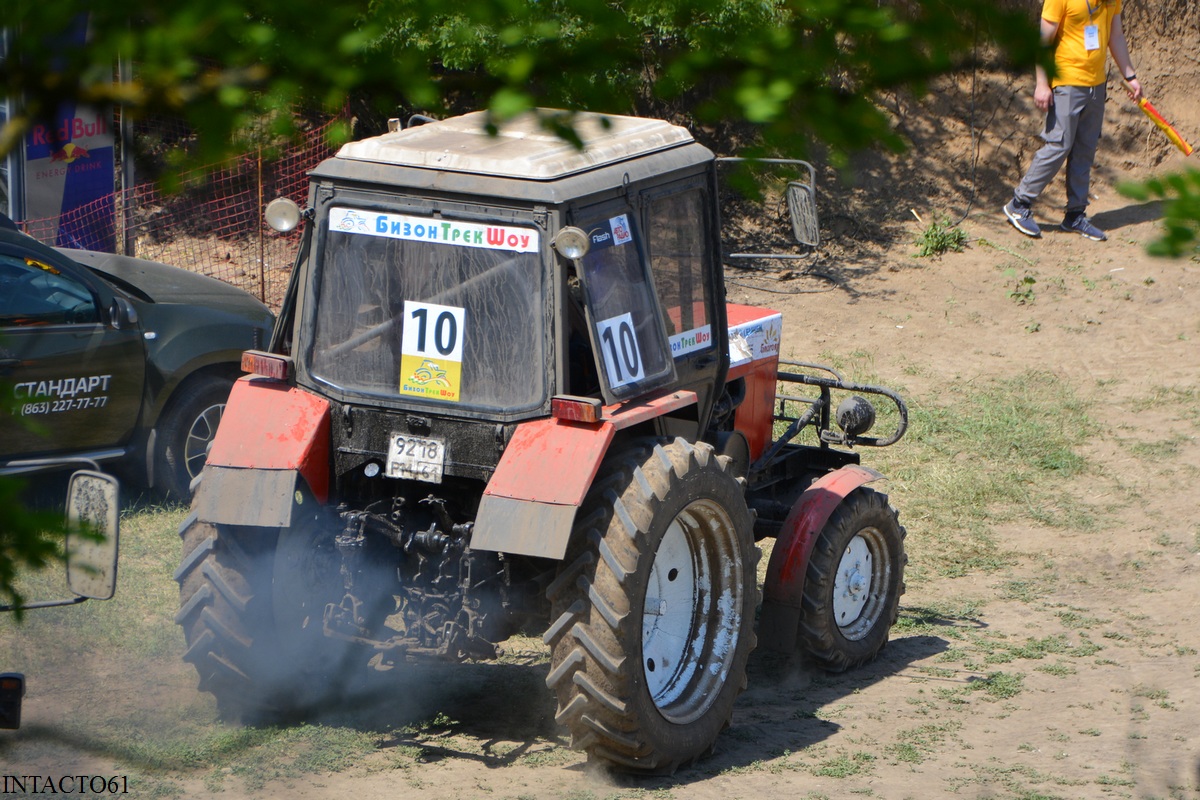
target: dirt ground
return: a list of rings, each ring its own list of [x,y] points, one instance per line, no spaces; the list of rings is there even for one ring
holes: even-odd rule
[[[170,777],[181,796],[332,798],[763,798],[1200,798],[1200,527],[1195,486],[1200,470],[1200,259],[1160,260],[1144,251],[1160,231],[1160,206],[1123,198],[1114,185],[1181,168],[1187,164],[1116,90],[1110,95],[1107,133],[1097,166],[1091,215],[1111,236],[1105,244],[1049,229],[1039,241],[1021,236],[998,211],[1037,145],[1030,79],[995,73],[948,83],[918,105],[896,100],[898,115],[917,145],[907,157],[863,161],[856,186],[822,184],[823,249],[784,272],[729,271],[730,300],[776,308],[784,313],[784,355],[807,360],[857,351],[868,354],[881,384],[900,385],[915,404],[944,388],[1019,376],[1056,375],[1085,400],[1097,434],[1080,436],[1088,467],[1068,488],[1100,521],[1092,528],[1003,525],[991,532],[1009,558],[1001,569],[911,581],[902,602],[901,625],[876,663],[837,678],[755,655],[749,685],[712,757],[669,778],[633,779],[596,770],[565,746],[544,681],[546,662],[532,639],[501,664],[422,673],[431,683],[373,703],[371,718],[439,712],[439,720],[412,737],[389,736],[339,771],[269,778],[255,790],[233,777],[215,787],[211,775],[180,772]],[[1140,77],[1153,100],[1193,142],[1200,143],[1199,36],[1194,24],[1164,39],[1145,14],[1129,29]],[[117,706],[212,714],[189,669],[171,657],[152,675],[105,673],[105,702]],[[128,766],[116,755],[72,751],[69,742],[34,761],[0,766],[4,774],[114,773]],[[965,252],[918,260],[913,241],[931,220],[964,216]],[[25,726],[49,730],[77,704],[98,702],[81,690],[62,703],[28,702]],[[1058,182],[1034,211],[1044,226],[1058,223],[1063,196]],[[921,546],[914,531],[908,544],[918,575]],[[902,521],[922,510],[900,506]]]

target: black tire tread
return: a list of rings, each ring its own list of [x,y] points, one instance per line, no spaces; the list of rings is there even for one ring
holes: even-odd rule
[[[629,597],[624,588],[629,576],[647,567],[651,554],[644,549],[647,532],[660,506],[678,482],[693,469],[708,469],[711,455],[720,471],[728,473],[728,459],[716,458],[708,444],[693,445],[680,438],[669,444],[645,442],[610,456],[579,512],[575,541],[582,550],[547,591],[557,614],[543,639],[552,649],[552,668],[545,681],[559,699],[556,720],[570,730],[573,747],[587,751],[590,757],[628,770],[642,772],[673,772],[680,764],[693,760],[704,752],[661,752],[640,729],[626,702],[633,690],[634,672],[641,665],[625,655],[627,643],[641,637],[641,622],[629,607]],[[736,661],[729,682],[740,691],[746,684],[744,657]],[[750,610],[758,603],[757,584],[750,580]],[[751,545],[749,557],[752,575],[760,551]],[[750,629],[742,640],[752,649],[755,637]],[[733,709],[731,703],[721,727],[727,726]]]
[[[216,525],[200,522],[193,513],[183,523],[180,530],[184,555],[175,577],[180,586],[180,608],[175,621],[183,627],[187,647],[183,658],[195,667],[199,676],[199,688],[215,696],[221,716],[229,720],[251,721],[268,709],[260,683],[262,655],[271,649],[269,626],[261,624],[269,612],[269,585],[263,586],[260,572],[232,529],[218,530]]]
[[[874,659],[886,643],[888,631],[898,618],[900,597],[905,591],[904,573],[908,558],[903,544],[908,532],[899,522],[897,510],[891,506],[887,495],[867,487],[859,487],[834,512],[819,535],[810,558],[804,585],[801,618],[798,630],[800,645],[808,658],[822,668],[832,672],[841,672],[858,667]],[[839,535],[847,535],[846,527],[857,525],[856,520],[865,518],[894,526],[898,553],[895,563],[897,573],[894,594],[890,597],[884,618],[875,626],[884,625],[870,636],[875,645],[867,649],[848,648],[833,619],[831,594],[832,573],[839,561],[842,548],[835,545]]]

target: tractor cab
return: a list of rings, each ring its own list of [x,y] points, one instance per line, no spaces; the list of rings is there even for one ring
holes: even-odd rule
[[[309,254],[296,276],[303,293],[280,333],[296,367],[296,382],[340,404],[508,423],[550,415],[553,396],[597,398],[607,406],[669,388],[697,391],[698,406],[686,415],[692,434],[706,422],[725,363],[724,327],[713,156],[684,129],[658,120],[582,115],[575,121],[584,149],[556,137],[530,115],[490,137],[481,112],[349,144],[313,173]]]

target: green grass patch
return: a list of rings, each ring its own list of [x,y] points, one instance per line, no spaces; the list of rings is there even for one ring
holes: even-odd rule
[[[1013,579],[1002,583],[999,590],[999,595],[1001,599],[1018,601],[1026,603],[1032,603],[1052,593],[1054,589],[1054,581],[1037,579]]]
[[[1065,627],[1081,630],[1085,630],[1109,623],[1111,620],[1086,615],[1074,610],[1070,610],[1056,613],[1058,617]]]
[[[1097,529],[1099,513],[1067,489],[1068,481],[1090,470],[1081,447],[1098,429],[1087,414],[1089,405],[1062,378],[1051,373],[1028,371],[1014,377],[946,386],[926,397],[906,396],[910,422],[906,436],[893,447],[862,450],[864,463],[880,469],[890,480],[882,486],[890,495],[910,533],[908,543],[911,553],[909,576],[914,582],[998,570],[1013,564],[1013,556],[1002,549],[993,531],[999,523],[1022,523],[1054,528],[1087,531]],[[880,379],[871,354],[855,351],[845,355],[823,352],[818,357],[852,381],[868,384],[887,384],[905,396],[904,386]],[[890,402],[880,399],[875,403],[878,419],[871,435],[885,436],[895,429],[898,415]],[[806,445],[817,443],[810,430],[795,440]],[[798,404],[788,404],[785,414],[796,417],[804,411]],[[779,436],[787,425],[779,421],[774,432]],[[835,391],[833,405],[841,400]]]
[[[1136,697],[1159,701],[1164,701],[1169,697],[1169,693],[1164,689],[1149,687],[1143,684],[1138,684],[1131,690],[1131,694]]]
[[[890,479],[889,488],[909,528],[914,580],[954,577],[977,571],[995,571],[1012,563],[1012,556],[1001,548],[993,531],[1001,523],[1034,523],[1040,526],[1090,529],[1096,526],[1093,512],[1063,489],[1068,481],[1088,470],[1080,444],[1097,430],[1087,413],[1088,406],[1062,379],[1046,373],[1028,372],[1010,379],[947,387],[936,397],[910,401],[910,432],[898,445],[879,452],[878,466]]]
[[[1020,694],[1024,687],[1024,675],[1001,672],[992,672],[984,678],[971,683],[970,686],[973,691],[982,691],[994,700],[1010,699]]]
[[[811,767],[811,772],[818,777],[847,778],[869,772],[876,759],[875,754],[864,752],[858,752],[851,754],[841,754]]]
[[[1041,665],[1034,668],[1038,671],[1058,677],[1067,677],[1077,674],[1077,669],[1073,666],[1069,664],[1061,662],[1057,662],[1053,664]]]
[[[928,635],[954,639],[963,639],[964,631],[977,625],[982,603],[976,600],[958,600],[919,606],[902,607],[893,629],[897,635]]]
[[[1143,459],[1153,461],[1167,461],[1178,457],[1183,447],[1192,441],[1193,437],[1181,434],[1177,434],[1169,438],[1152,441],[1138,441],[1128,444],[1126,449],[1132,454]]]
[[[1151,387],[1148,394],[1134,401],[1131,405],[1131,411],[1138,412],[1150,409],[1161,410],[1167,408],[1171,409],[1177,419],[1190,421],[1200,427],[1200,390],[1190,386],[1162,386]]]
[[[940,745],[951,735],[962,727],[961,723],[955,722],[925,724],[916,728],[902,730],[897,733],[897,741],[884,749],[887,754],[898,761],[915,764],[922,763],[928,755],[935,753]]]
[[[92,651],[106,652],[131,665],[146,659],[168,656],[177,657],[181,651],[182,635],[174,621],[179,595],[173,576],[181,552],[177,530],[187,511],[180,507],[147,506],[124,511],[121,521],[121,537],[116,596],[110,601],[90,601],[74,606],[32,610],[20,624],[10,615],[0,615],[0,649],[6,652],[5,669],[39,674],[58,668],[64,660],[83,659]],[[52,566],[41,573],[25,577],[23,584],[31,596],[39,599],[70,596],[61,577],[61,568]]]
[[[951,224],[949,218],[942,217],[934,220],[922,231],[915,241],[917,248],[916,256],[922,258],[935,257],[940,256],[948,252],[962,252],[968,241],[968,236],[964,230]]]

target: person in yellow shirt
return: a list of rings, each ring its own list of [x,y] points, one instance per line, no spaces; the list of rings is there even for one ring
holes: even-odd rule
[[[1101,132],[1106,94],[1106,55],[1110,52],[1133,100],[1141,99],[1142,89],[1131,61],[1121,21],[1122,0],[1044,0],[1041,21],[1042,42],[1054,49],[1055,74],[1052,81],[1042,66],[1036,68],[1035,106],[1047,115],[1042,136],[1044,142],[1014,192],[1014,198],[1004,206],[1004,213],[1019,232],[1036,238],[1042,231],[1032,215],[1032,204],[1066,162],[1067,206],[1061,229],[1101,242],[1108,238],[1086,215],[1091,171]]]

